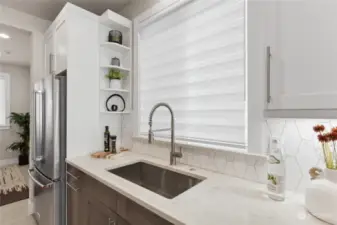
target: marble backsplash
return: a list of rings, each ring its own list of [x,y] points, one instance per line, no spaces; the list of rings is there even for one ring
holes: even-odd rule
[[[298,193],[303,193],[311,181],[308,172],[311,167],[316,166],[324,168],[324,160],[321,147],[312,128],[315,124],[322,124],[329,129],[334,126],[337,126],[337,120],[313,119],[269,119],[265,121],[266,144],[269,142],[270,137],[275,137],[280,138],[285,155],[286,171],[286,189]],[[180,163],[213,171],[262,183],[266,183],[267,166],[266,157],[257,155],[253,155],[239,152],[218,150],[187,146],[183,145],[182,150],[184,157],[178,161]],[[164,159],[169,161],[169,151],[170,147],[168,143],[158,141],[156,145],[148,145],[146,140],[139,138],[133,140],[133,151]]]
[[[332,127],[337,126],[337,120],[313,119],[268,119],[265,124],[265,129],[268,136],[272,136],[280,138],[282,143],[282,147],[285,153],[286,171],[286,189],[296,192],[303,193],[310,183],[310,177],[308,172],[311,167],[316,166],[324,168],[324,160],[321,146],[317,140],[316,134],[313,131],[312,127],[317,124],[323,124],[329,131]]]

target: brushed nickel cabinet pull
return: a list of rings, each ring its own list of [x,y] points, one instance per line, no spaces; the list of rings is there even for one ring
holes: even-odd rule
[[[267,82],[267,103],[269,104],[271,101],[271,47],[269,46],[267,46],[266,51],[266,66]]]
[[[71,184],[67,182],[67,184],[73,191],[78,192],[79,188],[76,188],[71,185]]]
[[[77,180],[81,177],[77,176],[76,176],[71,173],[67,171],[66,173],[73,178]]]

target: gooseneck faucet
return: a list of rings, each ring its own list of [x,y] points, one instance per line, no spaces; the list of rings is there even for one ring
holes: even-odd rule
[[[171,142],[170,161],[170,165],[176,165],[176,158],[180,158],[182,157],[182,153],[180,152],[175,152],[175,120],[173,111],[171,107],[166,103],[157,103],[152,109],[149,116],[149,123],[148,142],[150,144],[152,144],[154,139],[154,132],[166,131],[171,130]],[[166,107],[169,111],[171,115],[171,128],[167,128],[155,130],[152,130],[152,119],[155,112],[157,108],[162,107],[160,106]]]

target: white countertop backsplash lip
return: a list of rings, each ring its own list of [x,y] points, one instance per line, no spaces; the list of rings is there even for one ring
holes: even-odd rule
[[[68,163],[125,196],[167,220],[178,225],[245,225],[312,225],[326,225],[326,223],[319,221],[307,213],[302,204],[304,204],[293,198],[289,198],[284,202],[275,202],[269,199],[265,194],[265,185],[263,185],[233,177],[185,165],[170,166],[167,161],[136,153],[130,152],[125,152],[110,160],[100,159],[94,159],[89,156],[85,156],[67,159]],[[109,170],[132,164],[138,162],[146,162],[164,168],[188,175],[205,177],[203,178],[207,178],[197,185],[172,199],[168,199],[129,181],[114,174],[108,171]]]

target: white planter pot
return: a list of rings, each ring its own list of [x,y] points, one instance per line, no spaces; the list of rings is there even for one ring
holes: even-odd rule
[[[334,170],[325,168],[324,170],[324,174],[325,178],[331,182],[332,182],[336,184],[337,184],[337,170]]]
[[[122,81],[118,79],[112,79],[111,81],[110,79],[109,88],[112,89],[121,89],[122,85]]]
[[[337,225],[337,171],[325,168],[322,178],[317,179],[312,181],[306,190],[305,198],[305,202],[307,210],[312,214],[318,218],[331,224]]]

